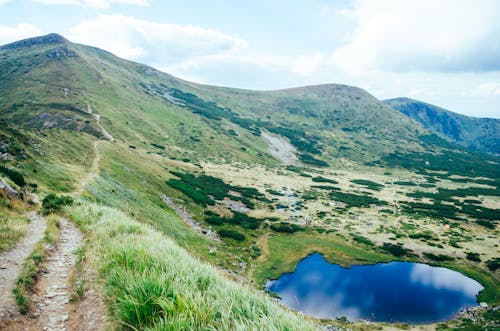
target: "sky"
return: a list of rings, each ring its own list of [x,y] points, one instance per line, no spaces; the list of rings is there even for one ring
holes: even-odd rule
[[[121,57],[150,65],[178,77],[200,83],[263,90],[327,83],[335,83],[359,86],[380,99],[408,97],[431,103],[455,112],[473,116],[500,118],[500,1],[492,0],[227,0],[196,1],[118,0],[0,0],[0,44],[53,32],[61,34],[71,41],[94,46],[107,50]]]

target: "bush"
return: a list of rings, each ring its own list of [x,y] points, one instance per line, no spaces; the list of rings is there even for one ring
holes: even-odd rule
[[[388,243],[384,243],[382,247],[382,249],[397,257],[401,257],[407,255],[410,251],[402,246],[402,244],[396,244]]]
[[[439,262],[446,261],[450,261],[454,259],[455,258],[446,255],[440,254],[426,253],[424,251],[423,255],[427,258],[436,261],[441,261]]]
[[[209,216],[205,218],[205,222],[212,225],[222,225],[224,223],[224,219],[220,217],[217,215],[213,216]]]
[[[224,237],[231,238],[237,241],[243,241],[246,239],[245,235],[241,233],[234,230],[226,229],[222,229],[217,231],[220,236]]]
[[[254,230],[258,228],[261,222],[261,220],[247,215],[239,212],[234,212],[232,218],[228,221],[230,222],[241,227],[245,229],[252,229]]]
[[[26,182],[22,174],[16,170],[10,169],[2,165],[0,165],[0,173],[4,174],[9,178],[17,185],[23,188],[26,184]]]
[[[368,189],[372,190],[379,191],[384,187],[384,185],[368,180],[358,179],[354,179],[356,180],[351,180],[351,182],[356,184],[364,186]]]
[[[63,206],[67,206],[73,204],[73,200],[71,197],[67,196],[55,196],[57,195],[51,193],[46,196],[42,201],[42,212],[45,216],[52,213],[56,213],[61,211]]]
[[[271,224],[270,227],[273,231],[277,232],[288,233],[293,233],[303,229],[299,226],[295,224],[285,223],[287,222],[281,222],[277,224]]]
[[[374,246],[374,242],[367,238],[363,236],[358,235],[358,236],[353,237],[354,241],[356,241],[356,242],[371,246]]]
[[[389,204],[385,201],[377,199],[377,198],[366,195],[359,195],[351,193],[337,192],[334,191],[329,193],[329,198],[333,200],[345,203],[349,207],[369,207],[373,204],[378,205],[386,205]]]
[[[325,183],[338,184],[338,181],[331,179],[320,176],[312,178],[312,181],[315,182]]]
[[[328,167],[328,163],[322,160],[314,158],[314,157],[308,154],[300,154],[299,157],[300,161],[306,164],[307,164],[319,167]]]
[[[257,199],[261,201],[265,201],[265,196],[256,189],[247,187],[234,186],[227,184],[219,178],[206,175],[197,176],[189,174],[176,172],[171,173],[181,179],[169,179],[166,183],[170,186],[180,191],[189,197],[195,202],[202,205],[214,205],[215,201],[209,196],[213,196],[217,200],[221,200],[227,197],[244,203],[249,208],[254,208],[254,203],[249,199]],[[236,196],[229,194],[230,191],[238,192],[242,196]]]
[[[466,258],[471,261],[477,262],[481,262],[481,260],[479,254],[477,253],[468,252],[466,255]]]
[[[433,233],[429,231],[427,232],[419,233],[409,234],[409,238],[414,239],[432,240],[434,239],[434,236],[431,234]]]
[[[413,182],[409,181],[395,181],[392,183],[397,185],[404,186],[415,186],[417,185]]]
[[[495,270],[500,269],[500,258],[494,258],[487,261],[486,262],[486,266],[492,271],[497,271]]]

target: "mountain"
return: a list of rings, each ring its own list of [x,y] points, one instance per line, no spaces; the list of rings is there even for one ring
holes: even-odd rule
[[[24,128],[55,128],[85,132],[98,136],[103,134],[90,112],[99,114],[108,131],[118,139],[126,139],[135,144],[146,142],[188,148],[177,153],[189,153],[194,159],[207,154],[220,155],[221,148],[210,143],[209,136],[220,137],[217,141],[224,144],[225,157],[256,159],[258,154],[268,154],[265,138],[260,137],[262,129],[283,136],[292,142],[304,160],[344,157],[358,161],[373,161],[388,153],[402,149],[415,150],[419,148],[419,135],[426,134],[424,130],[359,88],[341,85],[325,85],[266,92],[249,91],[206,86],[184,81],[146,66],[121,59],[99,49],[71,43],[56,34],[13,43],[0,48],[2,63],[0,67],[2,94],[0,105],[3,119],[14,121]]]
[[[343,328],[353,327],[342,319],[324,322],[287,310],[261,291],[267,281],[294,270],[299,261],[313,252],[322,253],[328,261],[346,266],[401,260],[443,266],[471,276],[485,286],[478,298],[492,305],[500,303],[497,236],[500,165],[495,156],[473,152],[443,138],[357,87],[329,84],[268,91],[254,91],[192,83],[139,63],[128,61],[95,47],[72,43],[60,35],[52,34],[0,46],[0,253],[31,234],[25,215],[47,214],[48,232],[33,258],[40,263],[54,242],[68,240],[68,223],[76,224],[85,237],[72,246],[82,245],[72,274],[74,282],[69,320],[77,321],[73,312],[106,305],[101,311],[113,325],[108,329],[218,329],[307,330],[325,322]],[[34,275],[16,282],[16,300],[21,309],[44,316],[32,292],[43,264],[26,266]],[[358,321],[355,328],[370,329],[373,325]],[[462,323],[458,320],[445,323],[450,329]],[[21,325],[32,323],[20,316]]]
[[[451,142],[456,143],[473,150],[489,153],[496,155],[500,155],[500,120],[491,118],[480,118],[470,117],[452,112],[431,104],[408,98],[393,98],[395,99],[384,100],[385,104],[397,110],[420,123],[437,135]]]
[[[1,119],[12,122],[25,129],[54,129],[83,132],[99,137],[110,135],[136,146],[161,145],[174,158],[200,161],[209,156],[231,160],[275,164],[281,160],[277,157],[270,157],[268,135],[261,132],[277,136],[295,150],[294,162],[317,165],[339,164],[347,160],[360,164],[367,163],[386,164],[388,156],[403,155],[414,155],[423,151],[433,154],[442,148],[453,150],[451,146],[430,148],[426,146],[430,132],[359,88],[336,84],[304,87],[273,91],[251,91],[202,85],[182,80],[144,65],[124,60],[100,49],[72,43],[60,36],[52,34],[4,45],[0,49],[1,64],[0,68],[2,95],[0,99]]]

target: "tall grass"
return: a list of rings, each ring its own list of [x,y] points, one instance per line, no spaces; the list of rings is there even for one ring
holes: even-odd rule
[[[12,247],[18,241],[23,237],[24,237],[28,229],[29,218],[25,216],[0,207],[0,252],[6,251]]]
[[[146,330],[313,330],[315,326],[302,316],[289,311],[251,288],[237,284],[227,279],[213,267],[196,259],[185,250],[149,226],[135,221],[118,210],[85,202],[72,209],[71,217],[87,234],[89,243],[88,248],[89,265],[99,271],[109,312],[116,328],[133,330],[137,329]]]

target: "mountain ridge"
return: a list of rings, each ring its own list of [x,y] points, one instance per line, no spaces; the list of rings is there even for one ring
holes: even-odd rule
[[[72,43],[60,36],[51,34],[12,43],[0,49],[5,60],[0,72],[3,78],[5,91],[16,89],[0,100],[0,106],[8,117],[12,115],[21,123],[25,122],[32,127],[65,121],[63,126],[79,128],[90,132],[95,130],[93,123],[87,122],[85,111],[90,105],[97,113],[102,112],[104,122],[117,114],[116,103],[109,103],[111,95],[119,96],[119,101],[132,116],[128,100],[145,103],[144,93],[150,93],[147,100],[164,109],[180,108],[193,112],[180,104],[186,104],[186,100],[172,104],[170,94],[177,93],[184,98],[190,98],[189,93],[196,95],[198,103],[215,102],[221,114],[214,116],[223,121],[231,117],[235,129],[249,129],[241,126],[242,122],[252,122],[249,126],[258,127],[267,116],[268,127],[281,127],[281,123],[294,127],[295,133],[288,133],[305,142],[304,132],[309,131],[313,135],[323,135],[338,154],[347,154],[348,158],[360,158],[355,149],[362,148],[366,156],[373,154],[381,155],[389,145],[394,151],[400,135],[412,140],[416,147],[419,143],[414,131],[426,132],[421,128],[416,128],[399,114],[360,88],[337,84],[328,84],[267,91],[256,91],[204,85],[188,82],[145,65],[121,59],[106,51],[91,47]],[[43,99],[39,93],[30,97],[20,92],[22,87],[34,86],[29,91],[45,90]],[[372,144],[370,139],[382,139],[383,134],[387,135],[385,144]],[[42,118],[32,116],[44,108],[49,109]],[[323,130],[334,132],[340,139],[330,139]],[[17,111],[13,111],[5,99],[12,99],[11,106],[16,103]],[[19,104],[32,109],[28,113],[19,110]],[[57,111],[57,107],[65,107],[70,113]],[[354,138],[354,129],[362,132]],[[357,148],[353,143],[354,139],[360,141]],[[140,117],[146,114],[141,111],[135,114]],[[322,125],[322,130],[313,129],[318,125]],[[25,68],[23,73],[19,72],[19,66]],[[206,119],[213,115],[201,114]],[[112,123],[117,127],[119,120]],[[80,118],[80,124],[73,123]],[[173,113],[166,111],[165,116]],[[49,116],[52,122],[45,120]],[[233,98],[238,95],[238,102]],[[47,55],[40,57],[40,53]]]
[[[439,136],[447,140],[476,151],[485,152],[498,156],[500,153],[500,119],[472,117],[456,113],[431,104],[409,98],[395,98],[382,101],[383,102],[418,122]]]

